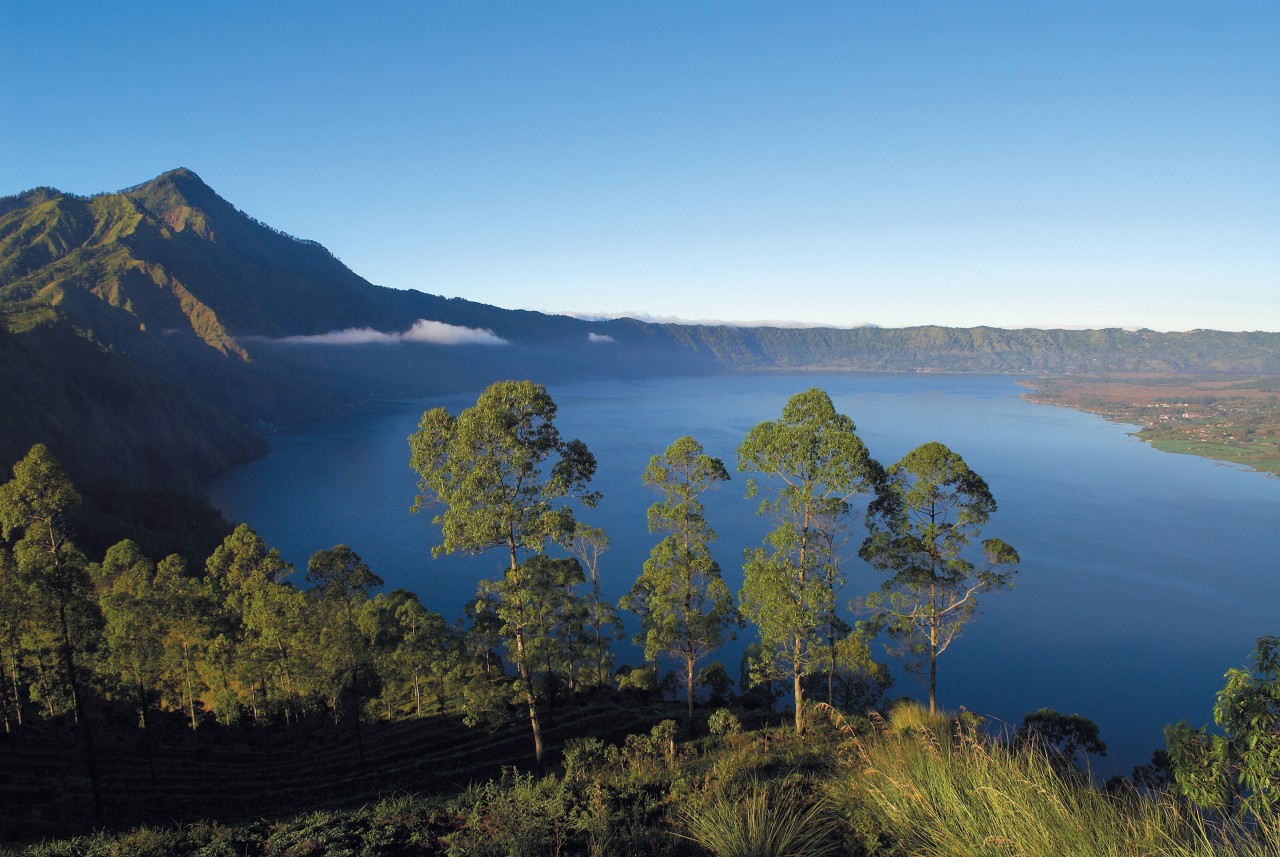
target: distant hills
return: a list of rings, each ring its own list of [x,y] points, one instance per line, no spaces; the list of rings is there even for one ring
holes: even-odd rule
[[[81,197],[42,187],[0,199],[0,464],[5,470],[36,441],[46,442],[107,519],[126,519],[143,535],[206,530],[212,513],[198,501],[200,481],[267,448],[252,426],[312,416],[379,399],[417,397],[478,387],[497,377],[531,377],[545,382],[589,375],[618,376],[779,368],[1030,373],[1159,372],[1280,374],[1280,333],[1260,333],[963,329],[938,327],[831,329],[748,328],[647,324],[629,319],[592,322],[377,286],[353,273],[321,245],[281,233],[238,210],[185,168],[117,193]]]

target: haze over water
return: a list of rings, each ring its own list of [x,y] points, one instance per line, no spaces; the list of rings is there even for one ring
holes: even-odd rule
[[[741,583],[741,551],[758,544],[771,523],[755,516],[756,502],[743,499],[746,481],[735,472],[737,446],[756,422],[777,418],[788,397],[811,386],[822,387],[855,423],[871,454],[887,466],[920,443],[937,439],[952,448],[986,479],[1000,507],[982,534],[1010,541],[1023,557],[1014,590],[985,597],[980,616],[939,660],[939,702],[949,709],[964,707],[1017,725],[1025,712],[1044,706],[1093,718],[1112,751],[1094,767],[1103,774],[1126,773],[1163,744],[1162,726],[1184,718],[1194,725],[1207,723],[1226,668],[1244,665],[1258,635],[1280,633],[1280,481],[1203,459],[1160,453],[1096,416],[1023,401],[1014,378],[981,376],[772,373],[631,381],[601,380],[551,386],[562,434],[583,439],[600,461],[595,484],[605,499],[582,517],[607,529],[614,545],[601,562],[607,596],[614,600],[629,589],[656,538],[646,530],[645,511],[656,497],[639,483],[646,462],[682,434],[691,434],[725,462],[735,479],[707,498],[707,521],[721,534],[713,552],[735,594]],[[229,472],[208,487],[213,501],[232,521],[246,521],[300,569],[293,582],[305,587],[305,563],[313,552],[342,542],[354,547],[388,585],[416,590],[428,608],[457,618],[480,578],[496,576],[503,561],[497,554],[430,559],[438,534],[427,509],[417,517],[407,512],[416,489],[406,442],[423,410],[441,404],[455,412],[475,402],[473,393],[395,405],[380,413],[342,417],[274,435],[272,455]],[[878,586],[883,577],[855,557],[864,530],[856,524],[847,552],[845,602]],[[718,655],[736,680],[741,649],[755,632],[750,628]],[[898,681],[891,693],[923,697],[920,686],[890,659]],[[635,650],[619,646],[620,661],[637,663]]]

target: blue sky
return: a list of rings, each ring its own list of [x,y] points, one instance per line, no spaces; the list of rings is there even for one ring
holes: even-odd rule
[[[516,308],[695,319],[901,325],[1280,329],[1280,2],[1047,0],[1007,2],[613,2],[77,2],[0,0],[0,196],[42,184],[81,194],[116,190],[186,165],[239,208],[289,233],[319,241],[369,281]]]

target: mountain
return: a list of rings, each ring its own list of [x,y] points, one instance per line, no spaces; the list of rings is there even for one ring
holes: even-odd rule
[[[207,541],[225,526],[199,497],[203,480],[268,449],[262,437],[249,427],[319,415],[355,404],[394,397],[417,397],[483,385],[496,376],[520,374],[550,380],[584,373],[621,374],[676,370],[691,364],[658,330],[627,320],[601,324],[374,286],[350,270],[320,245],[284,234],[235,209],[189,170],[178,169],[122,192],[81,197],[42,187],[0,200],[0,462],[5,471],[36,442],[44,442],[64,464],[90,503],[85,521],[100,520],[99,531],[123,531],[145,543],[177,530],[183,538]],[[396,339],[423,318],[449,326],[443,333],[462,337],[463,345]],[[350,328],[382,332],[383,341],[337,346],[309,338]]]
[[[371,391],[366,380],[335,390],[330,369],[341,375],[343,364],[366,362],[348,350],[300,355],[298,346],[278,347],[279,341],[354,328],[401,333],[422,318],[459,326],[489,329],[497,336],[524,347],[583,342],[600,326],[565,317],[501,310],[467,301],[374,286],[355,274],[318,243],[293,238],[249,217],[221,198],[190,170],[179,169],[119,193],[80,198],[43,187],[0,201],[0,301],[13,308],[51,307],[70,324],[170,382],[201,391],[204,397],[246,419],[284,420],[329,409],[353,397],[404,391],[396,376],[412,371],[394,363],[370,374],[376,383]],[[643,341],[638,325],[606,324],[626,340]],[[441,356],[418,349],[415,357]]]
[[[866,371],[940,371],[970,373],[1055,374],[1139,373],[1254,374],[1280,374],[1280,333],[1203,331],[1165,333],[1147,330],[1070,330],[920,327],[889,329],[867,327],[848,329],[810,328],[749,328],[667,325],[669,337],[693,353],[739,369],[816,369]]]
[[[125,191],[82,197],[42,187],[0,200],[0,467],[6,468],[36,442],[44,442],[67,466],[107,530],[124,521],[140,536],[172,534],[199,541],[224,525],[199,497],[201,481],[267,448],[252,426],[306,418],[359,404],[480,388],[496,377],[526,377],[548,382],[587,375],[616,376],[779,368],[1035,373],[1168,372],[1280,374],[1280,333],[1018,330],[988,328],[796,329],[645,324],[631,319],[593,322],[372,285],[317,243],[289,236],[237,210],[188,169],[177,169]]]

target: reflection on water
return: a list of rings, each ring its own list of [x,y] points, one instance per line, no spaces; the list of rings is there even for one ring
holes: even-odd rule
[[[938,439],[959,453],[989,484],[1001,508],[986,529],[1017,547],[1024,561],[1014,591],[987,597],[980,617],[939,661],[939,699],[948,708],[964,707],[1016,724],[1025,712],[1045,705],[1097,721],[1113,752],[1096,770],[1125,773],[1162,744],[1161,726],[1179,719],[1206,723],[1225,669],[1244,664],[1257,636],[1280,633],[1280,481],[1195,458],[1159,453],[1096,416],[1022,401],[1014,381],[1006,377],[772,373],[713,377],[586,382],[552,387],[563,434],[583,439],[600,460],[596,483],[606,498],[587,518],[608,531],[614,546],[601,563],[608,594],[615,599],[629,588],[655,539],[646,532],[645,509],[656,498],[639,483],[646,461],[681,434],[692,434],[734,472],[736,446],[757,421],[776,418],[789,395],[813,385],[828,390],[840,410],[852,417],[872,454],[887,465],[921,443]],[[429,558],[436,537],[429,508],[416,517],[407,512],[416,489],[406,442],[424,408],[442,405],[456,411],[474,402],[475,394],[404,404],[381,413],[332,420],[272,437],[273,454],[228,473],[209,487],[214,502],[231,520],[246,521],[301,569],[314,551],[344,542],[356,549],[391,586],[410,588],[447,617],[457,616],[478,582],[503,566],[499,556]],[[740,555],[767,530],[737,477],[707,498],[707,519],[720,534],[715,553],[733,590],[741,584]],[[846,599],[876,587],[881,577],[856,559],[856,544],[848,553]],[[735,678],[742,640],[720,655]],[[921,696],[913,679],[900,675],[895,692]]]

